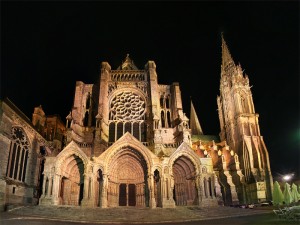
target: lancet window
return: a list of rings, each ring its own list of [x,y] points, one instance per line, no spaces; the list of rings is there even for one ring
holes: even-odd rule
[[[171,120],[170,103],[170,96],[161,96],[160,98],[161,116],[161,126],[164,128],[171,128]]]
[[[248,103],[247,100],[246,96],[241,96],[240,99],[241,104],[242,112],[248,113],[249,111]]]
[[[29,152],[29,143],[24,132],[22,128],[17,127],[13,127],[12,130],[12,141],[11,143],[9,156],[6,174],[7,177],[23,182],[25,182],[26,169],[27,165],[28,158]]]
[[[90,108],[90,104],[91,100],[90,93],[88,93],[86,100],[86,109],[89,109]]]
[[[84,117],[82,119],[83,126],[88,127],[97,125],[96,124],[94,113],[94,106],[93,101],[94,103],[92,96],[90,92],[88,92],[85,98],[85,102],[83,106],[84,110]]]

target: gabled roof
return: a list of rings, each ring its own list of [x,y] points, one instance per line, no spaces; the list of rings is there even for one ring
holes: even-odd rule
[[[217,135],[192,135],[191,140],[192,138],[192,142],[200,140],[206,142],[211,141],[220,142],[220,137]]]
[[[5,98],[1,101],[0,99],[0,105],[1,107],[2,102],[6,104],[21,118],[25,121],[32,127],[34,128],[33,124],[32,126],[32,121],[15,105],[10,99],[6,97],[7,98]]]
[[[106,149],[104,153],[100,154],[97,158],[97,160],[101,159],[105,161],[106,161],[110,158],[116,153],[114,152],[122,151],[122,147],[125,146],[130,146],[134,148],[142,154],[144,158],[148,163],[151,161],[150,158],[154,159],[154,158],[158,159],[156,155],[149,149],[145,146],[129,132],[126,132],[124,135],[115,142],[107,149]]]

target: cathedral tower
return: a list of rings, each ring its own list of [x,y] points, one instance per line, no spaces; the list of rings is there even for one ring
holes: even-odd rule
[[[222,37],[222,60],[220,86],[220,96],[217,97],[220,125],[220,139],[226,141],[230,147],[239,157],[244,177],[241,182],[240,196],[246,194],[246,201],[251,201],[255,202],[267,199],[271,200],[272,178],[268,152],[262,136],[261,137],[258,118],[259,116],[255,111],[249,79],[247,75],[243,73],[241,65],[235,65],[223,36]]]
[[[96,130],[96,138],[100,138],[95,143],[95,151],[103,152],[107,147],[111,145],[127,132],[131,133],[136,139],[142,142],[146,145],[155,153],[162,153],[162,143],[175,144],[185,141],[190,145],[190,136],[188,127],[183,125],[189,121],[183,112],[180,88],[178,82],[171,85],[164,85],[158,84],[155,61],[148,61],[143,70],[138,69],[127,53],[126,58],[116,70],[112,70],[110,66],[107,62],[102,62],[100,80],[100,89]],[[178,125],[178,129],[174,130]]]

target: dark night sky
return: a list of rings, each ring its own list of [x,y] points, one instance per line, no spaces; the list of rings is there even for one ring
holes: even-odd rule
[[[231,1],[226,2],[208,1],[185,1],[135,2],[67,1],[63,2],[29,1],[1,1],[1,98],[8,97],[31,119],[34,107],[41,104],[47,115],[59,114],[64,121],[72,106],[76,81],[80,80],[86,83],[95,83],[99,81],[100,63],[107,60],[114,70],[119,66],[128,52],[139,69],[143,69],[148,60],[154,60],[157,66],[158,79],[160,84],[180,83],[184,110],[189,116],[191,95],[202,127],[205,134],[218,134],[220,129],[217,108],[216,98],[219,93],[219,88],[221,57],[221,32],[222,32],[235,62],[241,64],[249,78],[256,111],[259,115],[260,128],[270,155],[270,161],[274,177],[278,173],[296,172],[300,174],[299,67],[299,1],[251,1],[247,2]]]

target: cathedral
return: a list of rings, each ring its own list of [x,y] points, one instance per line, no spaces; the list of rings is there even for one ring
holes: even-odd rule
[[[1,150],[0,169],[0,206],[4,210],[13,205],[39,204],[44,205],[68,205],[86,207],[98,207],[102,208],[127,206],[157,208],[173,208],[177,206],[193,205],[203,207],[212,207],[220,205],[255,203],[272,199],[271,193],[273,181],[268,152],[260,132],[258,117],[254,105],[248,77],[243,71],[240,65],[235,64],[225,41],[222,36],[222,57],[220,79],[220,91],[217,102],[220,126],[220,133],[215,135],[204,135],[192,101],[189,116],[183,111],[180,84],[175,82],[171,84],[159,84],[155,61],[148,61],[143,69],[138,69],[128,54],[118,68],[112,69],[108,62],[101,62],[100,82],[96,84],[86,84],[81,81],[76,82],[73,106],[64,123],[58,115],[47,116],[41,106],[35,106],[31,120],[8,99],[1,100],[0,117],[0,146]]]

